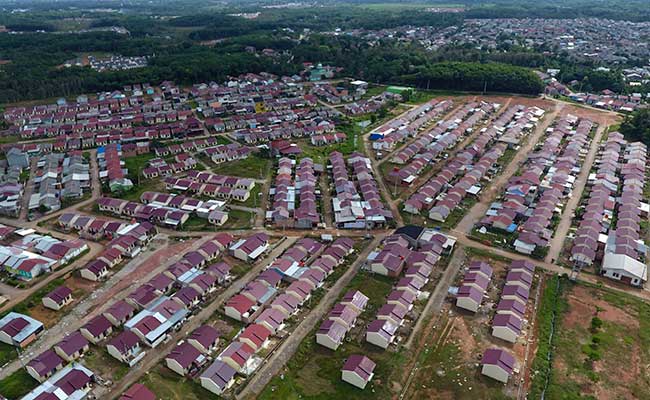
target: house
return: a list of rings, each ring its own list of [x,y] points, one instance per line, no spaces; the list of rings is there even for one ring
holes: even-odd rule
[[[156,395],[145,386],[139,383],[134,383],[118,400],[157,400]]]
[[[359,314],[364,311],[369,299],[368,297],[364,295],[361,291],[355,290],[349,290],[344,296],[341,302],[341,304],[352,307]]]
[[[56,354],[55,350],[48,349],[30,361],[26,367],[27,373],[39,382],[42,382],[46,380],[57,371],[64,367],[64,362],[62,358]]]
[[[473,312],[477,312],[482,302],[483,296],[483,291],[480,290],[473,286],[464,285],[459,288],[456,298],[457,296],[456,306],[463,309]]]
[[[210,354],[216,347],[220,338],[220,334],[218,330],[210,325],[202,325],[194,330],[187,339],[187,342],[193,346],[203,354]]]
[[[396,335],[399,325],[388,319],[376,319],[368,325],[366,333],[366,341],[370,343],[385,349],[395,340]]]
[[[118,327],[122,325],[131,318],[132,318],[135,313],[135,308],[124,300],[120,300],[108,308],[103,314],[111,323],[114,327]]]
[[[316,334],[316,342],[319,344],[332,350],[336,350],[340,346],[347,332],[347,328],[343,325],[337,322],[330,319],[326,319],[320,326]]]
[[[0,319],[0,342],[19,347],[24,348],[36,339],[37,335],[43,331],[44,327],[42,323],[28,316],[14,312],[10,312]]]
[[[625,254],[608,253],[604,256],[601,269],[601,272],[604,276],[614,280],[617,280],[632,286],[642,287],[647,281],[648,272],[647,271],[647,265]]]
[[[162,296],[156,300],[125,323],[124,328],[132,331],[148,346],[154,348],[164,341],[168,336],[169,332],[182,323],[189,313],[189,310],[167,296]]]
[[[93,372],[89,370],[79,363],[71,363],[55,373],[46,381],[24,396],[21,400],[43,400],[74,399],[86,399],[91,389],[91,385],[95,379]]]
[[[220,395],[234,384],[234,378],[237,371],[224,361],[216,360],[201,374],[200,378],[201,386],[215,394]]]
[[[113,330],[113,326],[109,320],[105,316],[100,314],[92,319],[81,328],[80,329],[81,334],[89,341],[94,344],[96,344],[107,337],[111,334]]]
[[[346,360],[342,370],[342,375],[341,379],[345,382],[349,383],[361,389],[364,389],[368,383],[373,379],[376,363],[371,360],[367,357],[363,355],[358,355],[350,355]]]
[[[45,307],[55,310],[59,310],[66,305],[73,301],[72,290],[67,287],[63,286],[59,286],[42,298],[42,302]]]
[[[230,247],[229,251],[232,256],[243,261],[251,262],[255,260],[268,249],[269,244],[267,235],[263,233],[258,233],[245,239],[241,239]]]
[[[85,265],[80,271],[80,275],[85,279],[93,281],[98,281],[102,279],[108,275],[109,265],[104,261],[100,259],[96,259]]]
[[[142,349],[140,345],[140,340],[136,334],[127,330],[122,332],[111,340],[106,347],[109,354],[119,361],[128,365],[131,366],[135,365],[138,361],[144,357],[146,353]]]
[[[70,334],[53,347],[54,351],[62,358],[66,361],[69,362],[73,361],[82,356],[89,348],[89,341],[78,331],[77,331]]]
[[[167,367],[181,376],[193,375],[195,373],[207,362],[207,358],[200,351],[190,344],[186,342],[183,342],[175,347],[167,356],[165,360]]]
[[[236,320],[241,321],[248,321],[254,318],[257,311],[259,311],[256,306],[256,302],[247,297],[242,294],[237,294],[229,299],[225,306],[224,310],[226,315]]]
[[[403,307],[402,305],[396,304],[385,304],[377,311],[377,319],[383,320],[387,320],[393,322],[396,326],[401,326],[403,322],[406,317],[408,312],[407,308]]]
[[[280,311],[288,318],[296,313],[300,304],[299,300],[295,297],[286,293],[282,293],[272,301],[270,308],[275,309]]]
[[[481,362],[482,368],[481,373],[500,382],[507,383],[515,368],[515,360],[513,356],[506,351],[501,349],[492,348],[486,350],[483,355]]]
[[[350,330],[354,325],[359,314],[357,313],[355,309],[349,306],[340,303],[336,303],[333,307],[328,315],[328,319],[335,321],[346,327],[346,330]]]
[[[190,286],[186,286],[177,291],[172,297],[172,299],[181,305],[189,309],[198,305],[201,299],[201,294],[197,290]]]
[[[269,338],[271,333],[265,326],[260,324],[254,323],[255,324],[248,325],[239,335],[237,339],[238,341],[246,344],[252,349],[256,352],[267,346],[269,342]]]
[[[511,343],[515,343],[522,330],[522,320],[517,316],[510,314],[495,314],[492,324],[492,335],[496,337]]]
[[[271,334],[275,334],[284,328],[284,321],[287,317],[283,311],[270,307],[268,307],[261,313],[255,321],[255,323],[264,326]]]
[[[237,341],[233,341],[230,345],[226,347],[218,357],[218,359],[224,362],[236,371],[246,375],[248,375],[253,372],[256,367],[254,357],[253,359],[254,350],[244,343]]]

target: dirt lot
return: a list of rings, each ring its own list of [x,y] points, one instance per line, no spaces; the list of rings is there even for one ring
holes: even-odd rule
[[[650,330],[650,305],[627,296],[601,289],[579,285],[573,287],[566,295],[566,309],[558,329],[558,339],[553,368],[554,372],[547,393],[547,398],[557,398],[563,395],[572,398],[582,396],[598,399],[650,399],[650,338],[648,334]]]
[[[481,375],[478,364],[485,349],[495,347],[508,349],[517,359],[520,371],[525,371],[526,347],[530,324],[514,345],[491,336],[491,323],[509,265],[509,259],[495,258],[469,251],[465,266],[472,261],[484,261],[489,263],[494,271],[487,297],[479,311],[475,314],[456,308],[452,300],[446,303],[437,321],[432,335],[420,352],[417,371],[411,379],[410,387],[405,397],[411,399],[429,398],[434,399],[466,399],[487,398],[491,399],[508,398],[516,398],[520,376],[513,377],[506,386]],[[528,305],[526,320],[534,321],[534,295],[537,283],[536,278]],[[463,268],[455,281],[455,285],[459,285],[464,275]],[[536,342],[536,338],[532,336],[532,346]]]

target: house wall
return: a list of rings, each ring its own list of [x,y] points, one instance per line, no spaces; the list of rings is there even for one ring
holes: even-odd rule
[[[364,389],[367,383],[367,382],[360,378],[356,373],[349,371],[342,371],[342,379],[343,381],[351,384],[361,389]]]
[[[176,360],[168,358],[166,358],[166,364],[168,368],[169,368],[173,371],[182,376],[185,376],[186,372],[183,368]]]
[[[517,336],[514,332],[507,328],[503,327],[493,327],[492,335],[503,340],[507,341],[511,343],[515,343],[517,339],[518,335]]]
[[[489,365],[485,364],[482,369],[482,374],[504,383],[507,383],[509,376],[505,371],[498,367],[493,365]]]
[[[60,310],[62,306],[61,306],[54,301],[50,298],[49,297],[45,297],[41,299],[43,304],[46,308],[49,308],[56,311]]]
[[[316,342],[321,345],[332,350],[336,350],[339,346],[339,344],[333,341],[327,336],[323,334],[316,334]]]
[[[474,312],[478,312],[477,311],[480,305],[476,303],[472,300],[469,298],[459,298],[458,300],[457,298],[456,306],[460,308]]]
[[[389,346],[389,342],[382,336],[374,332],[367,332],[366,337],[366,341],[370,343],[385,349]]]

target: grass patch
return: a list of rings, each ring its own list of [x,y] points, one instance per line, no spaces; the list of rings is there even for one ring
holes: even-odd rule
[[[248,158],[231,162],[222,163],[212,167],[212,171],[216,174],[229,175],[248,178],[259,179],[264,179],[270,171],[272,160],[251,153]]]
[[[22,368],[0,381],[0,393],[8,399],[18,399],[25,395],[38,386],[38,382],[30,376],[24,368]]]
[[[0,366],[1,366],[17,358],[17,354],[16,349],[14,346],[9,345],[5,343],[0,343]],[[1,388],[3,386],[1,385],[0,385]]]
[[[248,207],[252,208],[259,207],[261,202],[261,198],[260,194],[262,189],[262,184],[257,182],[250,192],[249,198],[243,202],[238,202],[235,204],[240,204],[241,206]]]
[[[91,350],[84,355],[83,361],[86,366],[97,374],[105,379],[109,379],[118,382],[129,372],[129,367],[125,364],[120,362],[108,354],[107,350],[103,347],[91,347]]]
[[[146,375],[139,381],[155,393],[157,398],[168,400],[201,400],[215,398],[214,394],[204,389],[198,382],[187,378],[181,377],[174,372],[159,364],[156,368],[146,373]]]
[[[41,299],[50,292],[57,287],[62,285],[66,282],[63,278],[59,278],[50,282],[46,285],[34,293],[26,299],[16,305],[11,309],[1,315],[3,316],[7,314],[11,311],[27,315],[29,315],[29,310],[37,305],[41,304]]]

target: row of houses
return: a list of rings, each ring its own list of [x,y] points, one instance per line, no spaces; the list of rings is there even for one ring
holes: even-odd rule
[[[527,125],[523,123],[522,119],[527,120],[526,116],[533,110],[524,109],[520,106],[511,106],[503,112],[468,145],[446,164],[442,170],[428,181],[404,203],[404,211],[414,214],[419,214],[424,210],[428,211],[429,218],[439,221],[444,221],[452,211],[468,193],[476,195],[481,191],[480,181],[490,171],[494,170],[494,165],[500,156],[505,152],[507,145],[499,142],[500,138],[512,131],[516,131],[519,136],[531,131],[532,126],[524,130],[520,127]],[[464,175],[452,189],[441,195],[459,175]],[[482,157],[477,163],[472,162],[478,157]],[[491,148],[487,153],[487,148]]]
[[[590,134],[594,126],[591,121],[582,118],[574,130],[570,131],[566,138],[566,142],[560,144],[562,150],[552,165],[544,165],[546,173],[539,184],[540,193],[536,200],[526,211],[527,218],[518,230],[519,234],[514,243],[515,251],[526,254],[531,254],[538,248],[544,248],[548,246],[554,230],[553,221],[556,213],[561,213],[561,206],[564,199],[571,196],[574,182],[580,172],[582,161],[588,150],[590,140]]]
[[[143,222],[141,223],[135,223],[123,226],[113,234],[109,236],[114,238],[107,244],[102,252],[93,260],[80,269],[80,274],[82,278],[93,281],[98,281],[107,277],[110,270],[122,262],[125,258],[134,258],[141,252],[142,248],[146,246],[157,233],[156,229],[150,222]],[[97,234],[100,236],[103,228],[100,228]],[[89,217],[81,217],[76,218],[83,220]],[[88,223],[91,225],[96,221]]]
[[[142,171],[143,176],[148,179],[151,179],[159,177],[166,176],[190,170],[196,167],[197,162],[189,153],[182,153],[174,156],[173,162],[169,163],[165,160],[160,158],[155,158],[151,159],[147,162],[147,166]]]
[[[501,292],[500,299],[496,307],[496,313],[492,321],[492,335],[498,338],[511,343],[516,343],[524,328],[526,319],[526,311],[528,299],[533,281],[535,266],[527,260],[513,260],[510,265],[505,280],[506,283]]]
[[[420,106],[401,117],[392,120],[371,132],[370,137],[373,149],[377,152],[378,158],[382,152],[390,152],[400,143],[404,142],[407,138],[417,136],[420,131],[440,117],[452,107],[453,103],[451,100],[437,101],[439,100],[432,100]]]
[[[177,191],[195,193],[215,198],[220,198],[226,200],[232,199],[233,200],[243,202],[249,198],[250,192],[255,186],[255,182],[253,179],[214,174],[209,172],[203,171],[189,170],[185,178],[177,178],[169,177],[164,180],[167,189]]]
[[[301,306],[308,301],[313,291],[323,286],[326,277],[354,251],[354,243],[351,239],[339,238],[326,248],[322,243],[310,238],[302,238],[269,265],[239,293],[230,298],[224,306],[226,315],[245,324],[231,343],[217,356],[215,361],[201,376],[201,385],[215,394],[221,394],[233,385],[236,373],[248,378],[261,364],[263,360],[257,353],[269,346],[274,336],[281,338],[286,336],[285,327],[286,322],[299,311]],[[319,255],[309,266],[306,265],[315,255]]]
[[[81,240],[68,240],[62,241],[53,237],[42,235],[27,231],[25,235],[8,246],[0,246],[0,265],[10,274],[22,280],[29,281],[44,273],[49,272],[59,267],[69,263],[84,252],[88,250],[88,245]]]
[[[552,166],[562,150],[561,143],[565,142],[578,118],[568,115],[555,122],[554,126],[547,129],[546,136],[542,144],[537,146],[533,152],[528,156],[521,173],[510,178],[503,195],[500,201],[492,203],[484,218],[480,221],[480,226],[512,233],[517,230],[519,222],[525,218],[526,211],[536,198],[540,188],[542,176],[547,167]]]
[[[226,162],[247,159],[253,150],[253,148],[247,146],[243,146],[238,143],[230,143],[225,145],[218,145],[204,149],[203,153],[209,157],[214,164],[221,164]]]
[[[310,229],[314,227],[321,221],[317,208],[317,195],[316,186],[318,181],[313,160],[307,157],[301,159],[295,170],[295,180],[293,170],[297,161],[284,157],[278,160],[278,167],[275,181],[270,193],[273,198],[273,211],[267,211],[267,219],[272,221],[274,225],[304,229]]]
[[[97,160],[99,168],[99,177],[102,182],[106,182],[112,192],[124,192],[128,191],[133,187],[133,183],[126,175],[130,172],[125,168],[123,168],[125,164],[123,160],[121,160],[121,144],[108,144],[110,145],[99,147],[97,150]]]
[[[392,182],[402,185],[410,185],[430,163],[444,155],[445,151],[455,146],[465,135],[474,131],[478,125],[482,123],[497,106],[484,103],[478,109],[479,103],[470,103],[454,113],[449,119],[440,122],[430,130],[419,136],[416,141],[410,144],[393,156],[391,162],[402,165],[408,163],[405,167],[395,169],[389,173],[387,179]]]
[[[355,326],[358,317],[366,308],[369,298],[360,291],[348,291],[342,300],[334,305],[317,330],[315,335],[316,339],[316,343],[331,350],[336,351],[343,342],[347,333]]]
[[[340,152],[332,152],[329,158],[332,179],[335,195],[332,199],[336,227],[347,229],[357,229],[372,228],[385,225],[387,221],[393,218],[392,213],[383,203],[373,174],[370,159],[359,153],[352,153],[346,161]],[[352,170],[353,180],[349,180],[348,165]]]
[[[0,215],[3,215],[13,217],[18,217],[22,208],[22,199],[24,192],[24,186],[20,183],[12,183],[7,182],[3,183],[0,183]]]
[[[465,272],[464,277],[456,295],[456,307],[476,313],[481,305],[483,298],[487,291],[493,272],[492,268],[488,263],[477,261],[473,261],[469,265]]]
[[[643,190],[645,186],[647,147],[639,142],[628,143],[619,132],[611,132],[602,146],[595,173],[590,174],[588,182],[590,190],[573,243],[570,258],[579,269],[601,261],[601,271],[603,275],[636,286],[642,286],[647,280],[647,248],[641,236],[640,222],[648,213],[648,204],[643,202]]]
[[[321,112],[325,116],[295,121],[287,121],[256,128],[236,130],[231,134],[234,138],[247,144],[253,144],[263,142],[269,142],[274,140],[306,137],[310,137],[314,135],[321,135],[335,132],[336,128],[334,123],[327,119],[332,112]]]
[[[416,140],[397,152],[392,156],[390,161],[395,164],[402,165],[407,163],[422,152],[433,151],[435,155],[440,153],[454,144],[475,125],[485,118],[490,110],[489,104],[484,104],[485,109],[480,108],[478,103],[472,102],[465,105],[456,111],[448,118],[439,121],[430,129],[418,136]],[[449,111],[453,105],[452,101],[448,100],[439,104],[432,112],[434,112],[433,117],[439,117],[445,112]]]
[[[89,191],[91,183],[90,179],[89,164],[80,152],[72,152],[67,155],[60,153],[52,153],[42,156],[38,162],[36,174],[32,179],[35,187],[35,191],[30,198],[28,205],[30,211],[33,211],[44,208],[48,211],[55,211],[61,208],[61,203],[62,199],[78,199],[82,197],[84,193]]]

